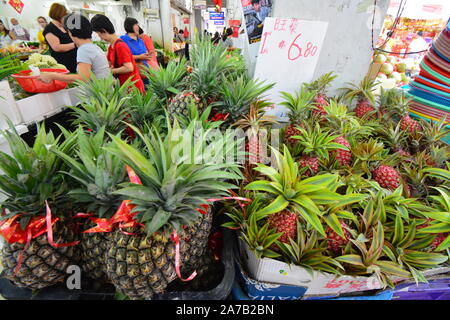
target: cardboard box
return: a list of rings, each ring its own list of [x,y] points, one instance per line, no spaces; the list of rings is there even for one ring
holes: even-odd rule
[[[250,249],[246,243],[240,239],[239,242],[241,258],[245,263],[250,276],[254,279],[258,281],[280,284],[303,286],[308,288],[304,296],[336,296],[353,292],[362,292],[382,289],[381,285],[377,280],[375,276],[363,277],[365,276],[338,276],[328,273],[315,271],[309,272],[304,268],[294,265],[290,265],[284,262],[268,258],[258,259]],[[425,276],[429,276],[449,272],[450,268],[436,268],[422,272]],[[392,279],[395,283],[407,280],[398,277]]]
[[[240,286],[247,296],[252,300],[298,300],[302,299],[307,289],[306,287],[297,286],[264,282],[258,281],[253,279],[245,272],[240,264],[236,261],[236,278]]]

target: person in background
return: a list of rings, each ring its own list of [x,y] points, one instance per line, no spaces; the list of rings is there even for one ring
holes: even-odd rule
[[[12,31],[7,29],[2,20],[0,20],[0,47],[3,46],[8,46],[12,41],[16,40],[16,36],[15,35]]]
[[[143,29],[139,27],[139,38],[142,39],[146,47],[148,53],[151,57],[151,58],[147,60],[148,65],[154,69],[157,70],[159,69],[159,65],[157,61],[157,52],[155,51],[154,44],[152,38],[148,35],[144,33]]]
[[[147,60],[152,58],[148,52],[144,42],[139,36],[140,27],[137,20],[129,17],[125,19],[124,28],[127,33],[120,37],[129,47],[137,66],[140,71],[141,78],[143,79],[145,85],[148,84],[148,80],[146,76],[142,71],[149,67]]]
[[[410,57],[414,59],[418,59],[422,57],[425,53],[426,52],[420,52],[423,51],[428,50],[429,46],[429,44],[424,40],[422,31],[419,31],[416,36],[414,40],[409,44],[409,52],[414,52],[416,53],[410,55]]]
[[[222,37],[222,39],[221,44],[229,50],[234,50],[233,41],[231,36],[233,35],[233,31],[231,28],[227,28],[224,32],[224,34]]]
[[[20,25],[17,19],[13,18],[11,19],[11,23],[13,26],[11,31],[14,33],[17,39],[18,40],[29,41],[30,39],[30,35],[27,29],[26,29],[21,26]]]
[[[176,30],[176,34],[174,34],[174,42],[179,43],[183,42],[185,41],[184,37],[184,33],[183,30],[178,30],[175,26],[174,31]]]
[[[220,41],[221,40],[219,32],[215,32],[214,36],[211,40],[213,44],[217,45]]]
[[[71,13],[64,18],[64,26],[71,38],[78,47],[77,54],[77,74],[44,73],[41,72],[40,79],[45,82],[49,82],[52,80],[58,80],[70,83],[74,82],[78,80],[87,81],[91,78],[91,71],[97,79],[107,78],[111,73],[108,61],[104,52],[96,45],[92,41],[92,27],[88,19],[79,13]]]
[[[109,62],[112,74],[118,78],[121,85],[124,83],[130,78],[134,82],[134,86],[141,92],[145,92],[144,84],[139,74],[135,61],[129,48],[125,42],[116,35],[114,26],[106,16],[98,14],[91,19],[91,23],[93,31],[96,32],[100,39],[109,43],[107,58]]]
[[[70,72],[75,73],[77,72],[77,49],[75,44],[67,32],[64,28],[64,18],[68,13],[65,6],[57,3],[53,3],[50,8],[49,15],[52,20],[44,29],[43,34],[49,47],[51,56],[55,58],[59,64],[64,65]]]
[[[39,24],[42,29],[38,32],[37,37],[37,39],[40,44],[39,48],[42,50],[46,50],[47,48],[47,46],[44,35],[43,34],[43,30],[45,29],[48,24],[48,23],[45,17],[41,16],[40,15],[37,19],[38,24]]]

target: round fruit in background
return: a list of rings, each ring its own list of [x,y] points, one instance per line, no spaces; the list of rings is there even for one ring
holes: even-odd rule
[[[409,80],[405,73],[401,73],[401,81],[407,83],[409,82]]]
[[[381,72],[377,74],[377,78],[380,79],[385,80],[387,79],[387,75],[383,73],[381,73]]]
[[[387,62],[391,63],[392,64],[396,64],[397,60],[396,57],[392,56],[388,56],[387,58]]]
[[[396,68],[398,72],[403,73],[405,72],[407,67],[405,63],[401,63],[397,64]]]
[[[388,78],[393,78],[397,81],[395,82],[398,82],[402,80],[401,74],[398,72],[392,72],[389,76]]]
[[[387,59],[385,55],[379,54],[377,54],[374,59],[374,62],[377,63],[382,63],[386,62]]]
[[[383,64],[380,71],[385,74],[388,75],[390,75],[394,70],[394,68],[392,64],[386,62],[386,63]]]

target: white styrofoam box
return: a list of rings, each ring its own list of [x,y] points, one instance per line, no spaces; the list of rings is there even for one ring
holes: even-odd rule
[[[12,121],[14,125],[19,125],[22,121],[21,113],[17,108],[16,103],[14,98],[8,81],[4,80],[0,82],[0,129],[4,129],[9,128],[5,118],[9,118]]]
[[[80,90],[78,87],[74,87],[74,88],[67,89],[67,91],[69,95],[70,100],[70,104],[71,106],[75,106],[79,104],[81,100],[80,101],[79,94],[80,94]]]
[[[282,284],[302,286],[309,288],[306,292],[305,296],[325,295],[333,295],[347,293],[351,292],[366,291],[378,289],[382,289],[382,286],[374,276],[367,277],[361,276],[338,276],[328,273],[315,271],[309,272],[304,268],[294,265],[290,265],[278,260],[266,258],[258,259],[245,242],[239,239],[242,258],[246,263],[247,268],[252,278],[259,281]],[[449,272],[450,268],[442,267],[423,271],[424,276],[429,276]],[[406,280],[398,277],[393,278],[394,283]]]
[[[55,114],[61,111],[65,107],[71,104],[71,100],[67,90],[60,90],[60,91],[49,93],[37,94],[27,98],[20,100],[16,102],[18,107],[22,115],[23,121],[25,124],[29,124],[35,122],[41,121],[45,118]]]

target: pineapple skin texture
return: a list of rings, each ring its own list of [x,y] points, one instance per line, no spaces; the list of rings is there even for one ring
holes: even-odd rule
[[[138,233],[134,235],[128,235],[118,230],[112,233],[112,240],[106,254],[106,272],[108,277],[116,287],[133,300],[150,299],[156,294],[163,293],[171,282],[177,278],[175,266],[175,243],[168,236],[158,233],[149,237],[135,228],[123,230],[129,233]],[[180,240],[180,267],[183,278],[190,275],[199,265],[208,245],[208,240],[212,222],[212,215],[210,210],[204,215],[191,227],[184,229],[178,233]]]
[[[4,268],[3,272],[5,277],[11,281],[17,286],[34,290],[38,290],[64,281],[68,275],[66,272],[68,266],[73,265],[79,265],[81,254],[79,246],[74,246],[55,248],[49,244],[46,233],[36,238],[31,240],[29,247],[24,251],[21,266],[17,274],[13,275],[17,265],[19,256],[25,246],[24,244],[16,243],[11,244],[5,243],[2,249],[2,263]],[[73,225],[68,225],[58,222],[53,227],[54,243],[65,243],[79,240]]]

